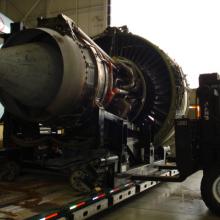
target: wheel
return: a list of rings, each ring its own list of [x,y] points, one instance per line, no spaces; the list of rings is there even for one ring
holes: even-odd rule
[[[218,215],[220,215],[220,168],[218,169],[211,169],[208,171],[204,171],[204,173],[201,184],[201,194],[204,201],[207,207],[214,213]]]
[[[6,181],[13,181],[19,176],[20,172],[20,168],[18,164],[16,162],[12,161],[5,161],[1,168],[0,175],[0,179]]]
[[[78,169],[73,171],[72,171],[69,178],[70,182],[70,184],[74,190],[75,190],[81,193],[88,193],[92,191],[91,185],[90,187],[86,180],[87,179],[87,175],[85,171],[83,170]]]

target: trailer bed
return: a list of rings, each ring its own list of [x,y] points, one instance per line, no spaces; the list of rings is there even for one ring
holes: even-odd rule
[[[67,180],[60,178],[51,176],[33,175],[28,174],[20,177],[16,182],[0,182],[0,219],[25,219],[39,214],[40,213],[48,212],[48,210],[53,210],[84,197],[86,195],[81,195],[73,190],[68,184]]]
[[[148,189],[151,188],[159,183],[159,181],[131,181],[128,183],[124,183],[114,189],[105,189],[105,191],[88,194],[81,194],[73,190],[66,179],[64,177],[41,174],[35,174],[25,174],[21,176],[14,182],[0,182],[0,219],[9,220],[19,220],[23,219],[40,220],[52,220],[56,219],[63,220],[81,220],[86,219],[115,205]],[[178,170],[168,170],[163,172],[159,171],[161,176],[173,176],[178,174]]]

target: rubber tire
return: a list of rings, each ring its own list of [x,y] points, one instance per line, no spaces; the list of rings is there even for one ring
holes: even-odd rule
[[[0,178],[1,180],[10,182],[16,180],[16,179],[20,174],[20,166],[14,161],[6,161],[1,165]]]
[[[215,169],[211,169],[208,171],[204,171],[204,174],[201,183],[201,192],[202,198],[206,205],[210,210],[212,212],[215,214],[220,216],[220,204],[216,199],[213,194],[212,188],[214,183],[216,179],[220,177],[220,169],[219,169],[213,168]]]
[[[85,183],[84,183],[83,179],[85,178],[86,174],[83,170],[75,170],[74,172],[73,170],[69,177],[69,181],[72,188],[76,191],[80,193],[85,194],[91,192],[91,190],[89,186]]]

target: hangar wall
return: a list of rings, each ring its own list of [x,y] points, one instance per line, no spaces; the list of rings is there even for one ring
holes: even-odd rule
[[[0,0],[0,12],[6,15],[14,21],[23,21],[27,27],[32,27],[36,25],[36,18],[41,16],[46,17],[52,17],[58,14],[62,13],[72,18],[78,26],[79,25],[89,36],[93,36],[97,34],[102,32],[107,26],[109,21],[108,13],[110,2],[110,0],[66,0],[64,1],[56,0]]]

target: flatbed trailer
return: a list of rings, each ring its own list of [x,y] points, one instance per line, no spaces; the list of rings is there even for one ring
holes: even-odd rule
[[[125,184],[121,185],[114,189],[107,189],[89,194],[84,194],[84,195],[74,191],[64,178],[57,178],[57,176],[37,174],[25,174],[20,176],[16,182],[0,182],[0,219],[9,219],[13,220],[28,219],[44,220],[49,219],[70,219],[79,220],[86,219],[112,207],[153,187],[161,182],[157,181],[130,181]],[[148,171],[152,169],[152,174],[163,176],[173,176],[178,174],[178,170],[159,170],[155,171],[155,167],[148,166]]]

